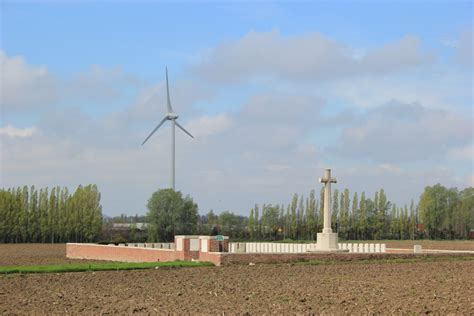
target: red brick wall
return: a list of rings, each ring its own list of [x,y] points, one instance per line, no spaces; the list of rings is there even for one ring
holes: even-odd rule
[[[226,239],[223,241],[218,241],[215,239],[209,239],[209,252],[228,252],[229,250],[229,241],[230,240]],[[219,242],[223,249],[221,250],[223,251],[219,251]]]
[[[66,246],[66,254],[67,258],[76,259],[87,259],[102,260],[126,262],[147,262],[170,261],[174,261],[180,258],[176,256],[180,253],[173,250],[146,248],[100,245],[90,244],[74,244],[68,243]]]
[[[199,251],[190,251],[190,239],[184,239],[183,242],[183,249],[184,251],[182,260],[186,260],[197,259],[199,258]]]
[[[217,266],[220,266],[221,264],[223,253],[206,253],[202,252],[199,257],[199,261],[204,262],[210,262]]]
[[[66,257],[74,259],[85,259],[102,260],[126,262],[151,262],[164,261],[187,260],[196,260],[210,262],[220,266],[222,259],[222,255],[228,252],[229,244],[228,239],[220,242],[222,246],[221,250],[226,252],[219,253],[219,242],[214,239],[208,239],[208,248],[209,252],[203,253],[199,251],[190,251],[190,238],[183,239],[182,251],[177,251],[174,249],[161,249],[121,246],[115,246],[91,244],[81,244],[69,243],[66,247]]]

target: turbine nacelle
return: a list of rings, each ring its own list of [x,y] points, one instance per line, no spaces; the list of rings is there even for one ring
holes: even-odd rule
[[[178,114],[174,113],[167,113],[166,118],[167,116],[168,121],[169,120],[177,119],[179,117]]]

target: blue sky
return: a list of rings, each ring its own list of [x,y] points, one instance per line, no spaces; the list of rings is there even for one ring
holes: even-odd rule
[[[332,166],[351,190],[372,192],[381,187],[385,187],[393,201],[402,204],[418,198],[424,186],[441,181],[450,186],[466,187],[473,182],[472,97],[472,3],[468,1],[410,1],[264,2],[235,2],[228,4],[209,2],[173,2],[146,1],[113,3],[105,1],[42,2],[2,1],[1,8],[2,89],[0,133],[2,150],[0,186],[9,186],[26,184],[75,186],[86,181],[97,183],[103,192],[104,211],[109,214],[144,212],[144,205],[150,193],[168,183],[168,129],[163,129],[146,149],[137,146],[160,119],[164,110],[163,80],[165,65],[170,69],[171,96],[183,125],[196,130],[198,141],[178,138],[177,181],[183,191],[193,196],[203,211],[227,209],[245,215],[254,203],[284,203],[296,192],[305,194],[319,185],[314,182],[326,165]],[[114,199],[126,192],[130,181],[138,190],[127,201]],[[368,182],[360,183],[359,179],[366,176]],[[200,185],[204,176],[207,187]],[[414,113],[407,118],[405,112]]]
[[[67,74],[83,69],[94,63],[112,67],[120,64],[128,71],[139,73],[152,80],[158,80],[162,75],[160,71],[165,64],[181,68],[188,57],[191,61],[198,52],[212,47],[224,40],[238,39],[250,31],[269,31],[277,27],[283,35],[289,36],[316,31],[341,40],[356,47],[367,48],[391,41],[407,34],[415,34],[424,38],[427,45],[439,47],[441,38],[451,36],[470,26],[472,18],[472,4],[468,1],[421,1],[413,3],[402,1],[369,2],[361,1],[331,3],[327,2],[275,3],[236,3],[229,5],[219,5],[207,2],[182,2],[178,3],[149,1],[112,4],[108,2],[87,2],[76,1],[66,4],[58,2],[32,3],[4,1],[2,9],[2,46],[12,55],[24,55],[32,64],[46,64],[55,72]]]

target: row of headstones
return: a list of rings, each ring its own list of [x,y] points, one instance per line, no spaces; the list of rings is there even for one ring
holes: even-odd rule
[[[316,244],[276,243],[241,243],[238,242],[234,243],[230,243],[230,253],[235,253],[303,253],[309,251],[315,248]],[[350,253],[386,253],[386,244],[375,243],[339,243],[337,248],[344,250],[349,250]]]
[[[350,253],[385,253],[386,251],[386,244],[375,243],[339,243],[337,248],[344,250],[349,250]]]
[[[164,249],[173,249],[175,248],[175,244],[173,243],[130,243],[126,244],[124,243],[122,244],[118,244],[118,246],[123,246],[134,247],[145,248]],[[108,244],[111,245],[116,245],[114,244]]]
[[[231,253],[278,253],[304,253],[315,247],[315,244],[277,243],[263,243],[251,242],[249,243],[230,243],[230,249],[229,249]]]

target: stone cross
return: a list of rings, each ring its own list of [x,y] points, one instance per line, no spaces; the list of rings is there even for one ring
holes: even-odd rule
[[[335,178],[331,178],[331,169],[326,169],[325,174],[323,178],[319,178],[319,182],[320,182],[325,184],[324,203],[324,222],[323,233],[332,233],[331,222],[332,207],[331,196],[331,183],[335,183],[337,182]]]

